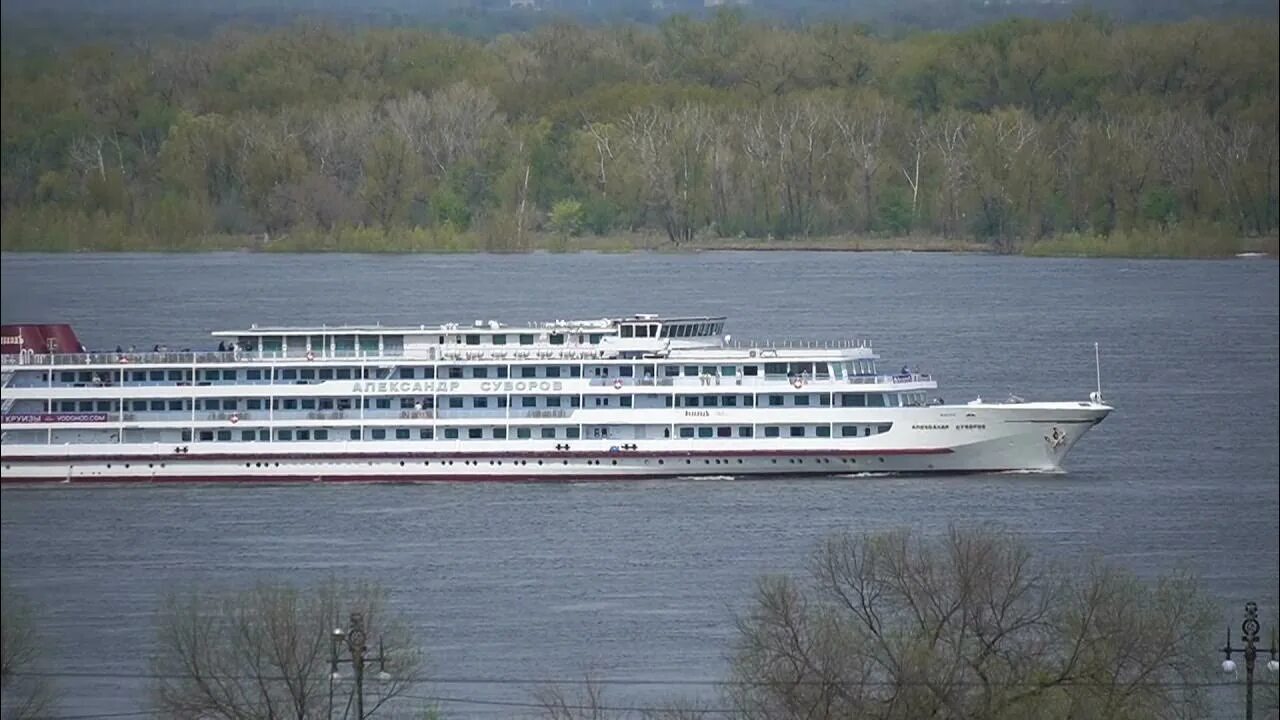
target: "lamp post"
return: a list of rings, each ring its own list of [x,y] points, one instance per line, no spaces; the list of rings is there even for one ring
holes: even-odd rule
[[[1230,627],[1227,631],[1227,643],[1222,649],[1226,659],[1222,662],[1222,668],[1225,673],[1234,673],[1237,665],[1232,658],[1233,654],[1240,653],[1244,656],[1246,675],[1246,720],[1253,720],[1253,681],[1255,663],[1258,653],[1258,648],[1260,624],[1257,617],[1258,613],[1257,604],[1251,601],[1245,605],[1245,618],[1241,625],[1241,639],[1244,645],[1242,648],[1232,647]],[[1280,672],[1280,662],[1277,658],[1276,630],[1272,628],[1270,647],[1264,650],[1271,656],[1267,664],[1268,670],[1273,673]]]
[[[329,696],[329,716],[332,720],[333,708],[333,692],[334,682],[342,678],[339,669],[339,663],[350,663],[353,669],[354,691],[356,720],[365,720],[363,689],[364,674],[367,661],[374,660],[378,663],[379,671],[376,678],[383,683],[392,678],[386,670],[386,657],[381,639],[379,639],[378,654],[371,658],[367,658],[366,632],[362,613],[354,612],[350,615],[349,627],[345,631],[341,628],[335,628],[331,635],[331,652]],[[340,657],[339,651],[344,646],[349,657]]]

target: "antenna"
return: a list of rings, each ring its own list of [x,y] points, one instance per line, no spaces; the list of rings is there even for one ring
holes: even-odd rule
[[[1102,403],[1101,377],[1100,370],[1100,354],[1099,345],[1096,341],[1094,344],[1095,354],[1095,367],[1096,389],[1091,395],[1090,399],[1096,403]]]

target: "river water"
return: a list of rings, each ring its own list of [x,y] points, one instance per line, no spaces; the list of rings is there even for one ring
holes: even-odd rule
[[[5,578],[38,605],[44,669],[69,675],[56,680],[64,715],[144,710],[147,661],[158,597],[187,586],[243,587],[258,579],[318,580],[331,575],[375,579],[392,589],[393,604],[409,618],[438,682],[417,692],[454,698],[440,705],[447,717],[508,717],[529,711],[481,702],[529,702],[529,679],[580,677],[585,670],[635,683],[609,687],[612,704],[642,706],[676,694],[718,703],[708,682],[723,676],[733,620],[759,573],[797,571],[816,541],[832,531],[905,527],[936,534],[950,525],[999,524],[1021,532],[1038,552],[1058,559],[1098,554],[1148,577],[1182,567],[1198,573],[1235,626],[1244,600],[1258,600],[1269,628],[1280,584],[1280,421],[1278,266],[1274,260],[1160,261],[1041,259],[963,255],[776,252],[683,255],[359,256],[333,255],[3,255],[1,320],[71,322],[90,348],[210,347],[209,331],[259,324],[431,323],[493,318],[516,321],[652,312],[726,314],[734,337],[782,340],[870,337],[890,368],[906,363],[936,375],[948,402],[988,397],[1084,399],[1094,386],[1093,342],[1101,343],[1104,394],[1118,409],[1074,449],[1065,474],[827,480],[291,487],[52,487],[3,491],[1,556]]]

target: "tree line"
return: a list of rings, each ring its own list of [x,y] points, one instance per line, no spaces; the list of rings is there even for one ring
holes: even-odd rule
[[[761,576],[737,619],[728,653],[729,671],[713,704],[678,699],[641,709],[609,702],[605,686],[589,678],[569,686],[553,680],[531,689],[530,703],[504,703],[547,720],[641,718],[669,720],[913,719],[925,717],[982,720],[1085,717],[1100,720],[1150,720],[1209,716],[1218,624],[1211,603],[1194,579],[1179,573],[1143,583],[1128,572],[1098,561],[1061,564],[1039,560],[1019,538],[1000,530],[952,529],[932,538],[903,531],[832,535],[814,548],[804,574]],[[158,718],[240,720],[351,717],[353,692],[365,718],[448,716],[431,691],[432,661],[416,645],[410,628],[380,585],[328,582],[305,588],[275,581],[243,590],[187,590],[170,594],[160,603],[150,661],[151,709]],[[5,585],[0,703],[6,719],[49,717],[57,704],[56,673],[40,673],[38,638],[29,607]],[[1265,712],[1280,709],[1274,682],[1265,682],[1258,702]],[[368,683],[352,682],[355,658],[367,658]],[[1218,681],[1225,693],[1239,694],[1239,683]]]
[[[1057,22],[1013,20],[956,33],[919,33],[890,41],[849,23],[787,29],[724,11],[703,22],[676,15],[655,27],[586,27],[563,21],[485,41],[426,30],[340,30],[311,22],[271,31],[227,30],[199,43],[86,45],[62,53],[3,53],[3,244],[6,249],[210,248],[254,238],[270,247],[329,249],[425,249],[459,243],[494,250],[528,249],[546,235],[656,233],[677,246],[702,239],[925,235],[982,242],[1002,252],[1069,235],[1124,243],[1135,237],[1188,235],[1188,252],[1206,254],[1233,249],[1238,236],[1274,236],[1280,213],[1280,150],[1277,143],[1277,27],[1273,21],[1119,25],[1088,12]]]

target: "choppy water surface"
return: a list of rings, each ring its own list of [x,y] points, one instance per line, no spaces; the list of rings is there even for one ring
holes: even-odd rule
[[[1199,572],[1235,625],[1244,599],[1256,599],[1273,619],[1280,573],[1280,499],[1277,262],[1271,261],[1103,261],[905,254],[721,253],[700,255],[550,256],[4,255],[2,321],[70,321],[89,347],[209,347],[208,331],[259,324],[428,323],[493,318],[516,321],[646,312],[727,314],[734,337],[814,339],[872,337],[890,367],[908,363],[939,375],[949,402],[983,396],[1084,399],[1093,386],[1092,342],[1102,343],[1104,393],[1119,409],[1074,449],[1066,474],[819,480],[385,486],[40,488],[2,492],[4,576],[40,605],[46,667],[66,672],[144,673],[157,599],[166,591],[195,583],[241,587],[259,578],[372,577],[393,588],[395,604],[410,617],[436,675],[454,679],[575,677],[589,666],[610,677],[655,680],[717,679],[723,672],[732,620],[758,573],[797,570],[817,539],[832,531],[909,527],[933,534],[952,524],[1000,523],[1019,530],[1045,555],[1064,558],[1099,553],[1149,577],[1179,567]],[[128,712],[145,707],[145,680],[76,677],[59,679],[63,713]],[[422,692],[483,700],[528,700],[526,685],[439,684]],[[644,685],[613,688],[616,704],[642,703],[675,694],[713,697],[710,687]],[[448,717],[508,717],[517,708],[447,703]]]

